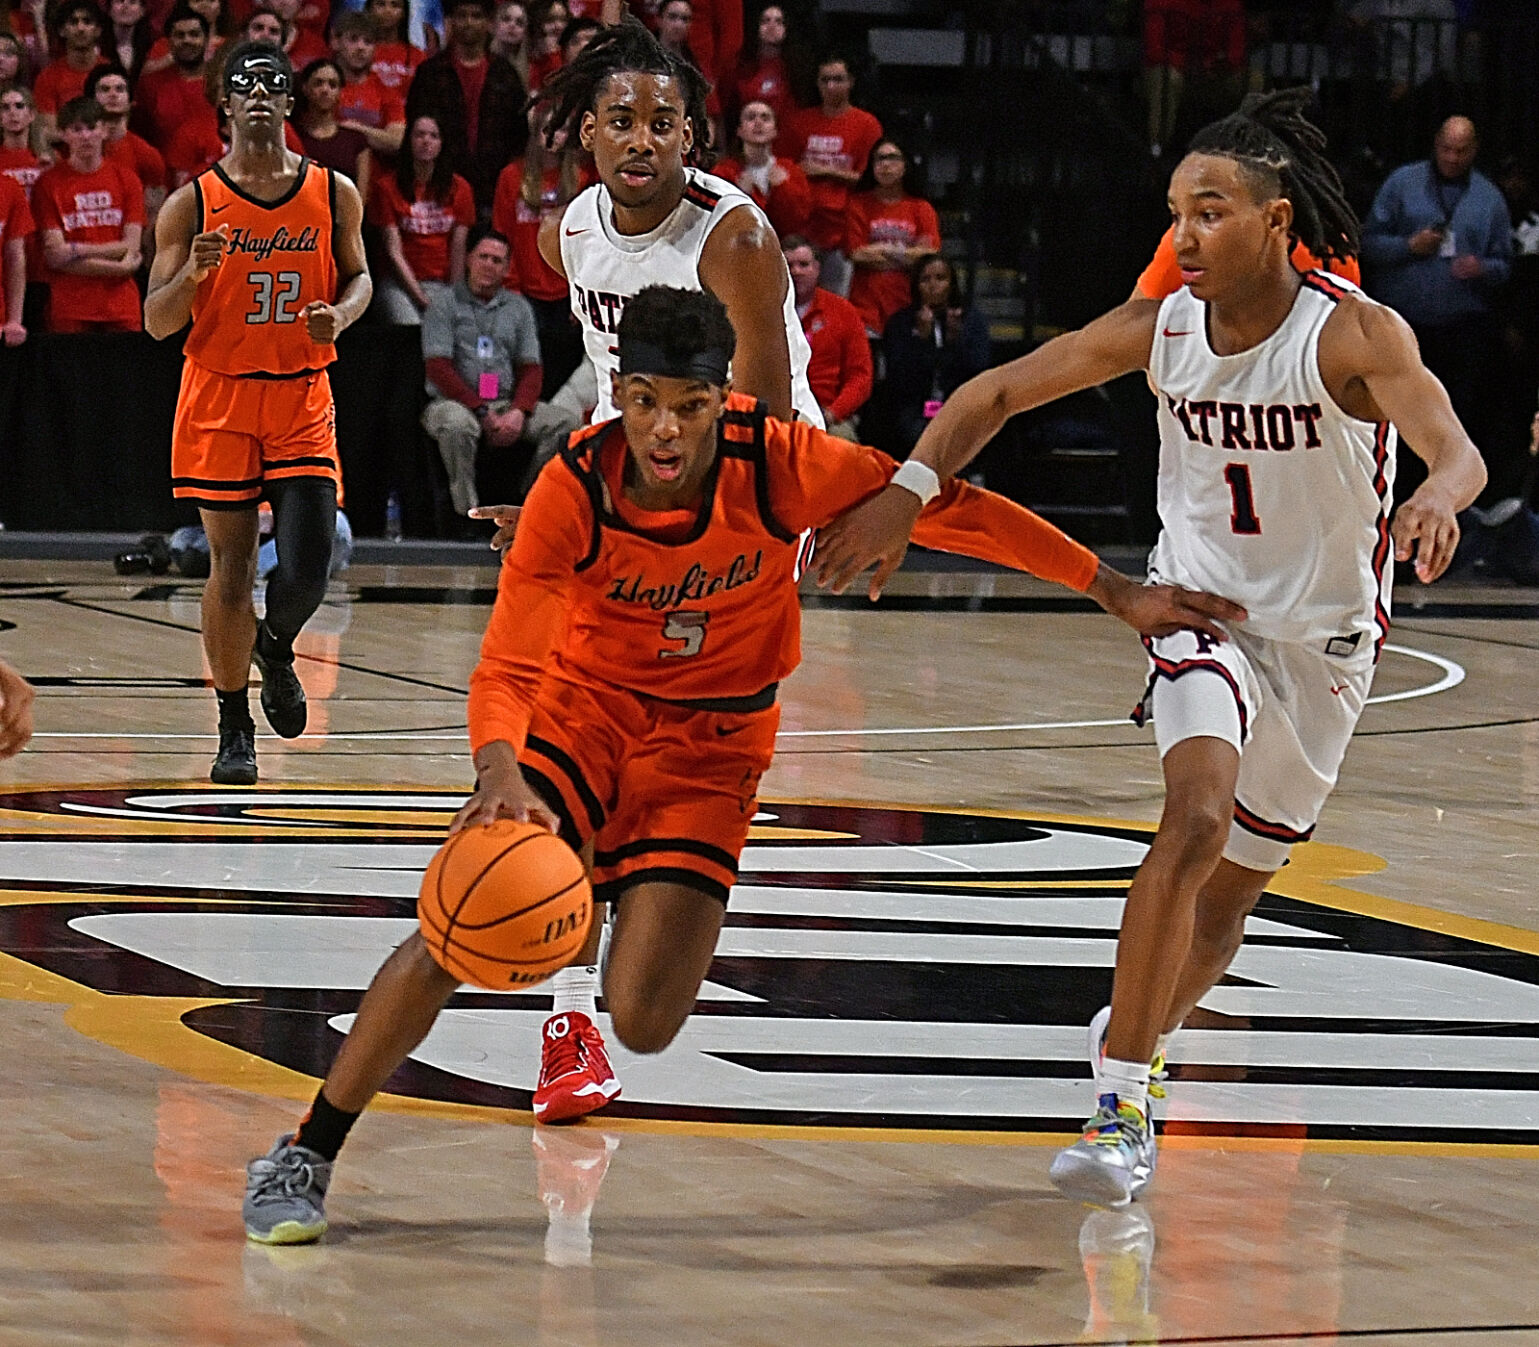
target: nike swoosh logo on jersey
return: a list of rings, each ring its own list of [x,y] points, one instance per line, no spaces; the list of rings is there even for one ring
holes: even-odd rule
[[[729,737],[739,733],[747,727],[740,725],[733,727],[716,726],[715,731],[718,737]]]
[[[217,214],[227,209],[230,203],[227,202],[220,205],[211,207],[209,213],[212,214]]]
[[[568,228],[563,232],[569,237],[580,235],[591,231],[587,228],[574,230]]]
[[[1163,337],[1170,338],[1181,337],[1194,334],[1190,330],[1186,331],[1176,331],[1166,328],[1163,332]]]

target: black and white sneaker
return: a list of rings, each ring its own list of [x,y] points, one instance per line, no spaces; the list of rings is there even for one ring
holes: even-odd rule
[[[210,772],[210,778],[215,784],[248,786],[256,784],[258,777],[253,727],[248,726],[233,728],[220,727],[219,748]]]
[[[285,738],[294,738],[304,733],[307,721],[306,695],[294,669],[294,656],[291,649],[284,655],[278,652],[278,644],[265,623],[260,624],[253,652],[253,660],[262,676],[261,705],[265,715],[274,732]]]

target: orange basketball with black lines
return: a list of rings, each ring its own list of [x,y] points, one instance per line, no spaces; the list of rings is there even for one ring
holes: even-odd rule
[[[470,826],[451,836],[429,863],[419,892],[418,919],[422,935],[437,964],[464,983],[492,990],[523,988],[542,982],[574,959],[587,939],[592,913],[591,888],[580,859],[565,842],[535,824],[500,819],[489,826]]]

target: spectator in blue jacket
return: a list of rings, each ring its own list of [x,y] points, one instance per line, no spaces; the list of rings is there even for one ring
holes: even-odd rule
[[[1497,362],[1498,325],[1492,304],[1492,293],[1508,281],[1511,269],[1511,224],[1506,203],[1497,187],[1473,166],[1478,149],[1476,130],[1471,120],[1457,115],[1444,122],[1436,134],[1432,158],[1401,166],[1384,181],[1363,229],[1362,250],[1366,287],[1372,296],[1398,311],[1415,329],[1425,365],[1445,383],[1458,416],[1484,454],[1490,452],[1492,429],[1486,385]]]

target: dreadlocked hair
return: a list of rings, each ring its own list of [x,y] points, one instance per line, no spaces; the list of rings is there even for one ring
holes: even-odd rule
[[[576,58],[548,76],[539,90],[529,101],[527,108],[549,106],[550,112],[545,131],[546,145],[553,147],[555,132],[565,126],[571,141],[576,143],[583,113],[596,111],[599,94],[610,76],[625,73],[647,73],[672,78],[684,94],[685,114],[694,129],[694,143],[686,162],[707,168],[715,157],[709,144],[711,135],[706,103],[712,85],[688,59],[666,50],[640,21],[628,12],[619,24],[606,28],[593,38]]]
[[[1357,256],[1360,249],[1360,225],[1345,195],[1338,172],[1325,155],[1326,137],[1322,131],[1305,117],[1304,110],[1312,96],[1307,86],[1248,95],[1237,112],[1203,128],[1191,141],[1188,152],[1230,157],[1249,173],[1262,195],[1287,197],[1294,209],[1293,236],[1317,257],[1343,259]]]

